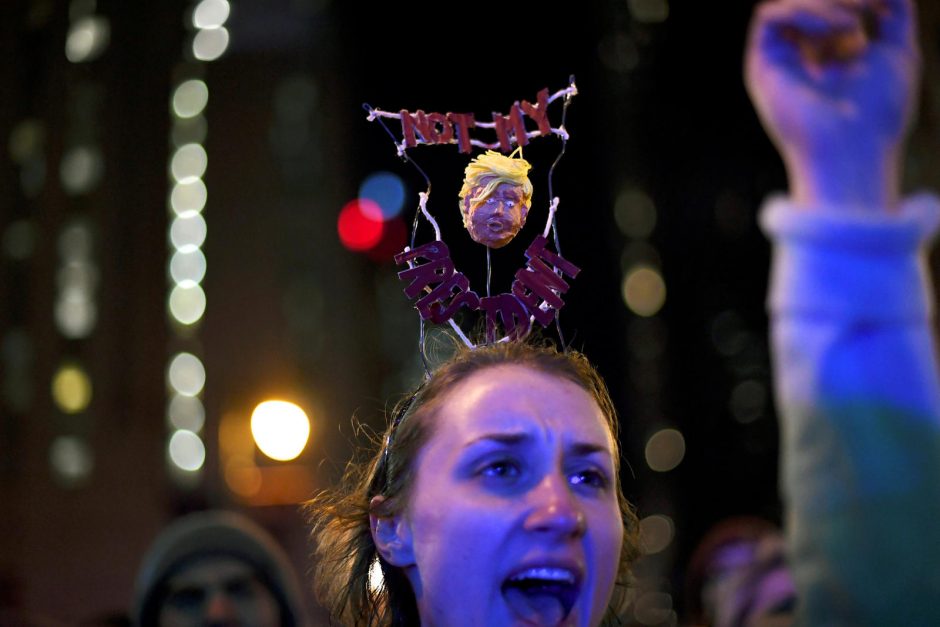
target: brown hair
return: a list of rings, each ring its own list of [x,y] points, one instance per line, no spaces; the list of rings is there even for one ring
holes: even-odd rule
[[[606,386],[599,374],[584,355],[575,351],[560,352],[551,342],[528,340],[502,343],[460,350],[410,396],[398,404],[380,445],[367,465],[350,462],[339,488],[322,491],[304,506],[314,542],[315,571],[314,585],[317,596],[333,617],[343,624],[357,627],[420,624],[413,592],[404,572],[380,559],[372,539],[369,520],[371,498],[379,494],[385,497],[373,515],[391,516],[402,512],[407,505],[414,472],[413,461],[431,436],[432,416],[438,401],[455,385],[473,373],[488,367],[504,364],[522,365],[572,381],[588,391],[602,410],[617,446],[619,427],[618,418]],[[617,496],[624,524],[624,531],[617,585],[625,591],[630,575],[629,568],[638,555],[638,523],[636,514],[623,495],[619,482],[620,449],[613,452],[618,476]],[[368,572],[377,559],[381,565],[385,584],[379,589],[371,589]],[[608,613],[610,619],[620,603],[612,600]]]

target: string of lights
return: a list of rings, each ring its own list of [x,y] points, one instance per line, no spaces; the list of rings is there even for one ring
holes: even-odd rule
[[[204,145],[207,129],[206,110],[209,100],[209,90],[205,80],[205,64],[221,57],[229,44],[229,34],[224,26],[231,8],[226,0],[203,0],[187,8],[187,23],[193,30],[177,70],[170,100],[170,142],[168,210],[169,214],[168,311],[172,327],[167,374],[168,393],[166,414],[168,427],[167,458],[171,475],[181,487],[193,487],[199,484],[206,457],[206,447],[203,437],[206,414],[202,400],[206,381],[206,373],[199,336],[199,329],[206,313],[207,301],[202,284],[207,268],[207,259],[202,249],[207,235],[207,223],[204,215],[208,196],[204,176],[208,166],[208,156]]]

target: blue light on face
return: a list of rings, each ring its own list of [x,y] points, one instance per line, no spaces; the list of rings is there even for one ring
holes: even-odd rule
[[[372,200],[379,206],[382,215],[373,217],[383,220],[389,220],[399,215],[403,207],[405,192],[404,182],[398,176],[390,172],[380,171],[372,174],[365,178],[360,187],[358,197]]]

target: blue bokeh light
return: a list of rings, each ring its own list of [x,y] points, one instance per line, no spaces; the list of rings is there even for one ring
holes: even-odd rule
[[[360,187],[358,197],[371,200],[377,204],[381,211],[381,216],[368,216],[374,219],[387,221],[399,215],[403,207],[405,194],[405,186],[400,177],[393,173],[385,171],[380,171],[371,174],[364,179]]]

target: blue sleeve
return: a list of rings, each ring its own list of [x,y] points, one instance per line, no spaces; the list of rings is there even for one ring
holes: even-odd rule
[[[789,556],[799,597],[800,624],[822,626],[940,625],[940,393],[932,325],[933,294],[929,285],[925,250],[940,220],[940,203],[932,196],[910,198],[897,213],[798,207],[782,198],[770,199],[761,212],[761,226],[774,244],[769,304],[771,317],[776,401],[781,424],[781,488],[785,504]]]

